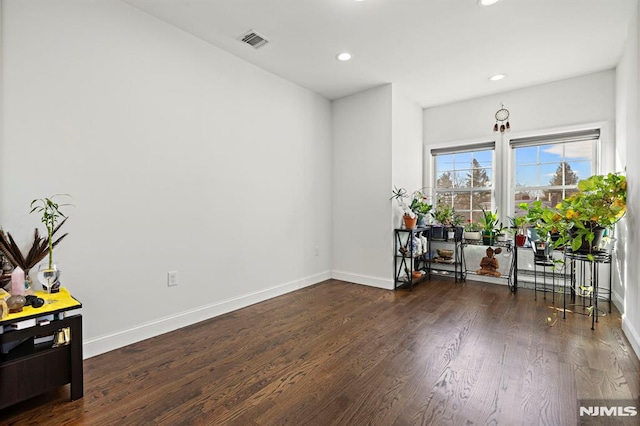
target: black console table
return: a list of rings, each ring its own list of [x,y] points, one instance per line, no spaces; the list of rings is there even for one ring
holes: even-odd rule
[[[38,292],[35,294],[45,299],[49,298],[56,301],[39,308],[25,307],[22,312],[11,314],[0,322],[2,329],[0,336],[0,344],[3,349],[0,355],[0,409],[1,409],[70,383],[70,400],[83,398],[82,316],[78,314],[70,314],[70,310],[81,308],[81,303],[75,299],[63,288],[60,292],[49,296],[45,293]],[[64,328],[70,329],[70,340],[67,344],[54,347],[52,339],[38,344],[37,336],[52,335]],[[14,329],[21,326],[25,328]]]
[[[430,278],[434,274],[454,278],[455,282],[464,281],[466,277],[466,271],[464,253],[464,242],[461,234],[454,233],[453,239],[435,238],[432,231],[432,226],[425,226],[412,229],[395,229],[394,234],[394,288],[408,286],[411,290],[414,284],[424,279]],[[446,259],[435,255],[437,248],[451,249],[453,255]],[[426,245],[420,244],[420,252],[413,243],[414,239],[422,237]],[[420,277],[413,277],[414,272],[420,273]]]

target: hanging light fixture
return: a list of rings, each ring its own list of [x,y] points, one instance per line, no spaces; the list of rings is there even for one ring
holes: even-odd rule
[[[508,120],[509,118],[509,111],[505,107],[504,102],[501,107],[495,114],[496,123],[493,128],[493,132],[497,132],[498,130],[502,133],[510,129],[510,124]]]

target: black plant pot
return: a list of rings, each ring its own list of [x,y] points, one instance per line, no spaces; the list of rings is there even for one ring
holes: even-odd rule
[[[534,258],[537,260],[548,260],[551,250],[551,244],[548,242],[540,239],[533,242],[532,247],[534,251]]]
[[[574,252],[585,254],[587,254],[599,251],[599,248],[602,241],[603,235],[604,237],[605,228],[601,227],[595,227],[593,230],[594,238],[591,244],[587,241],[583,240],[581,247]],[[576,233],[573,229],[569,229],[569,237],[575,237]]]
[[[442,226],[432,226],[431,229],[431,238],[434,240],[442,240],[445,238],[444,229],[446,229]]]

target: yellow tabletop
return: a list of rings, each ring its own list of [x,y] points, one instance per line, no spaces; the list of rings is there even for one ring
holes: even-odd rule
[[[47,292],[39,291],[35,292],[35,295],[45,300],[45,304],[39,308],[34,308],[31,306],[25,306],[21,312],[8,314],[8,316],[0,321],[0,324],[10,323],[24,319],[41,316],[57,312],[78,308],[82,306],[80,302],[71,296],[69,292],[66,288],[62,287],[59,292],[50,294],[50,296]],[[54,303],[46,303],[49,299]]]

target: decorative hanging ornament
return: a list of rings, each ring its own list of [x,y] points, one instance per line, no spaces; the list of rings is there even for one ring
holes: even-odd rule
[[[502,103],[502,107],[495,114],[496,122],[493,128],[493,131],[496,132],[499,130],[502,134],[506,130],[510,130],[510,124],[508,120],[509,116],[509,111],[504,107],[504,103]]]

